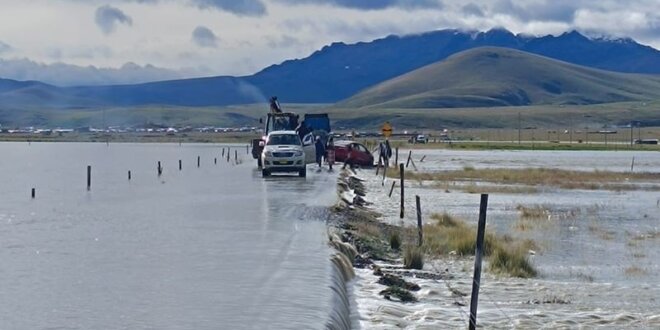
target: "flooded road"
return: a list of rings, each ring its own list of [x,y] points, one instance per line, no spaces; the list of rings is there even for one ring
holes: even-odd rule
[[[236,148],[241,164],[235,164],[233,147],[230,162],[221,157],[222,145],[98,144],[52,144],[0,143],[0,261],[0,329],[323,329],[331,310],[330,267],[326,229],[327,207],[335,202],[335,175],[309,170],[306,180],[295,177],[262,179],[245,147]],[[92,190],[86,191],[86,165],[92,165]],[[164,172],[160,178],[157,174],[157,161],[162,161]],[[36,199],[30,199],[31,187],[36,187]],[[183,160],[183,171],[178,170],[178,159]],[[202,161],[197,168],[197,155]],[[126,177],[130,169],[132,181]]]
[[[660,325],[660,248],[660,193],[655,191],[572,190],[543,186],[533,193],[491,193],[489,200],[486,230],[520,240],[529,239],[536,245],[528,257],[540,274],[534,279],[509,278],[486,271],[482,276],[479,306],[479,321],[484,328],[613,328],[658,329]],[[472,281],[473,258],[447,258],[438,260],[427,268],[446,269],[455,277],[448,281],[415,280],[423,289],[417,294],[420,304],[404,305],[385,301],[377,295],[383,288],[370,270],[358,271],[357,292],[363,323],[372,328],[390,328],[394,325],[409,329],[465,328]],[[426,160],[417,164],[419,170],[431,172],[467,168],[521,168],[536,167],[591,171],[598,170],[629,171],[631,158],[636,157],[635,171],[656,172],[660,171],[660,152],[498,151],[414,150],[413,157],[416,161],[426,154]],[[399,186],[389,198],[390,181],[383,184],[371,169],[358,173],[367,180],[367,199],[382,216],[381,221],[397,225],[416,226],[415,195],[420,195],[424,222],[432,222],[430,214],[447,212],[475,225],[479,215],[479,194],[452,188],[440,188],[431,182],[406,182],[405,199],[406,212],[404,220],[399,219]],[[543,217],[525,220],[517,209],[520,205],[528,207],[539,206],[548,211]],[[465,296],[453,294],[461,291]]]

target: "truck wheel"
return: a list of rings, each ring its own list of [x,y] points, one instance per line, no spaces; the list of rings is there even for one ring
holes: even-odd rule
[[[265,169],[263,169],[262,172],[262,176],[265,177],[269,177],[271,173],[269,173],[271,172]]]
[[[306,177],[306,168],[299,170],[299,177]]]

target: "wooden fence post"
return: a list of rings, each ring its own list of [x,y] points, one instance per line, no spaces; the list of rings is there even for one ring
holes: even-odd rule
[[[486,218],[488,199],[489,194],[482,194],[481,196],[479,217],[476,246],[475,257],[475,263],[471,297],[469,327],[470,330],[475,330],[477,323],[477,313],[478,299],[480,283],[482,258],[484,250],[484,242]]]
[[[128,172],[128,180],[130,181],[132,178],[132,174],[130,170]]]
[[[161,163],[159,160],[157,163],[157,170],[158,176],[161,176],[162,174],[162,170]]]
[[[88,191],[91,190],[91,165],[88,165],[87,168],[87,189]]]
[[[406,167],[407,169],[409,165],[411,160],[412,154],[412,150],[410,150],[409,153],[408,158],[406,164],[405,168]]]
[[[178,161],[179,167],[180,172],[182,169],[182,160],[180,160]]]
[[[34,199],[35,199],[36,195],[36,190],[35,188],[31,188],[31,198]]]
[[[403,219],[404,217],[404,166],[402,162],[399,166],[400,174],[400,218]]]
[[[395,158],[394,167],[396,168],[397,164],[398,166],[399,151],[399,147],[396,147],[395,150]]]
[[[391,198],[395,185],[396,181],[392,181],[391,189],[390,190],[388,196],[389,197]]]
[[[198,156],[197,159],[197,166],[199,169],[200,165],[200,156]]]
[[[421,203],[419,195],[416,195],[416,206],[417,216],[418,236],[418,246],[421,247],[423,243],[423,227],[422,218]]]

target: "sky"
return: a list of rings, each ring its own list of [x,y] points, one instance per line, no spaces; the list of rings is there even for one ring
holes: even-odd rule
[[[499,26],[514,32],[538,35],[557,34],[574,29],[593,36],[630,37],[641,43],[660,48],[660,0],[486,0],[480,1],[458,0],[0,0],[0,77],[22,80],[35,79],[62,85],[124,83],[200,76],[252,74],[269,65],[279,63],[287,59],[302,58],[330,43],[339,41],[349,43],[371,40],[393,34],[409,34],[448,28],[484,31]]]

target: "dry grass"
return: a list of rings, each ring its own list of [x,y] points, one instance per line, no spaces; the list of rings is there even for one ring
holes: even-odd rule
[[[397,251],[400,249],[401,243],[401,239],[399,233],[395,231],[393,231],[390,235],[389,239],[390,247],[392,250]]]
[[[498,247],[490,259],[490,267],[493,272],[505,273],[511,276],[525,278],[537,276],[537,272],[529,262],[527,256],[527,250],[525,250],[521,247],[516,247],[506,248]]]
[[[528,206],[518,205],[515,209],[519,211],[521,218],[534,219],[546,219],[550,217],[550,211],[547,207],[540,205]]]
[[[652,230],[646,233],[642,234],[636,235],[631,239],[639,241],[645,240],[649,240],[660,239],[660,231]]]
[[[463,184],[457,184],[441,183],[434,186],[448,192],[452,190],[457,190],[473,194],[534,194],[539,192],[538,188],[530,186],[518,185],[478,185],[473,183]]]
[[[531,186],[551,186],[565,189],[610,190],[622,191],[627,190],[639,190],[660,191],[660,173],[629,173],[605,171],[575,171],[556,169],[530,168],[520,169],[481,169],[465,168],[461,170],[429,173],[425,172],[405,172],[407,180],[429,181],[460,182],[462,181],[473,182],[477,181],[511,185],[515,184]],[[630,182],[646,182],[656,181],[658,185],[637,185]],[[387,173],[393,177],[398,177],[397,170]]]
[[[403,258],[404,262],[404,267],[408,269],[416,269],[420,270],[423,269],[424,263],[424,255],[422,249],[417,247],[409,246],[405,249]]]
[[[627,267],[624,271],[625,275],[630,276],[642,276],[647,274],[647,271],[640,267],[635,265],[631,265],[633,266]]]
[[[600,238],[604,240],[610,241],[614,239],[616,234],[615,232],[606,230],[600,227],[595,224],[590,224],[588,227],[589,231],[591,232]]]
[[[437,220],[435,224],[424,225],[424,242],[423,247],[426,252],[433,255],[441,255],[453,252],[459,255],[474,255],[476,248],[476,228],[447,214],[447,213],[431,215],[433,219]],[[490,270],[497,273],[504,273],[513,276],[526,278],[536,276],[537,272],[529,262],[527,255],[529,249],[536,246],[532,241],[528,240],[521,242],[515,242],[510,236],[498,236],[487,232],[485,236],[484,251],[485,256],[490,258]]]

